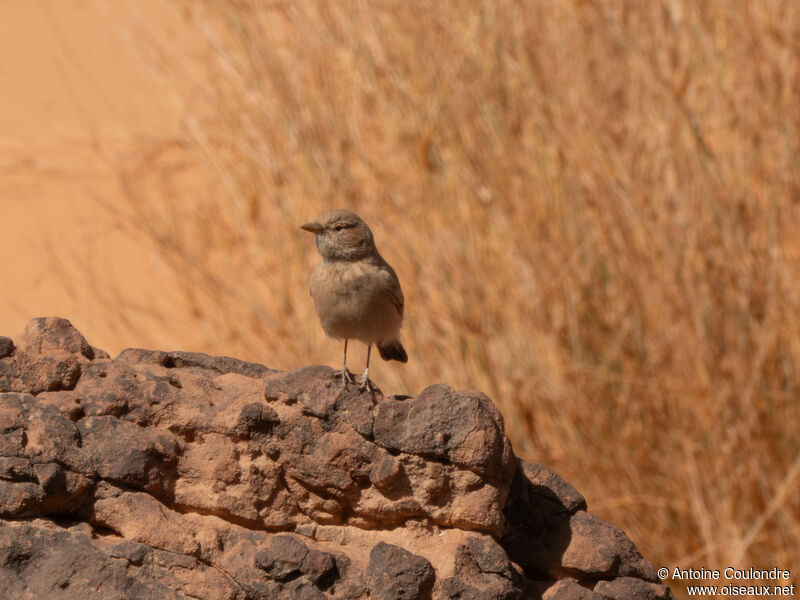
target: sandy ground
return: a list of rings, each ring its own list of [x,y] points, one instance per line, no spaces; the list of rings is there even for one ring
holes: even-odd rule
[[[124,347],[113,326],[87,299],[104,291],[93,287],[85,265],[111,279],[136,303],[138,299],[156,302],[165,294],[152,294],[155,287],[162,290],[170,284],[159,274],[157,261],[130,233],[116,227],[106,207],[123,205],[114,168],[140,145],[173,135],[187,109],[177,100],[202,82],[204,43],[171,4],[157,0],[106,1],[102,0],[0,0],[0,146],[0,254],[4,258],[0,264],[0,335],[18,334],[32,316],[57,315],[69,317],[91,342],[114,353]],[[170,339],[143,332],[139,339],[128,336],[123,345],[172,344]],[[167,62],[159,51],[165,48],[183,60]]]

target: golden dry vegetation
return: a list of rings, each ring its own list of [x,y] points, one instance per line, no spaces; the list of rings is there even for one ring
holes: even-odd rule
[[[285,369],[312,363],[338,364],[341,346],[324,338],[306,291],[317,255],[299,225],[331,206],[352,207],[371,224],[383,255],[395,266],[406,292],[408,365],[375,364],[374,376],[386,393],[415,393],[435,382],[480,389],[499,403],[518,455],[548,465],[585,493],[591,510],[622,526],[656,566],[785,568],[800,573],[800,47],[800,13],[796,2],[591,1],[498,1],[264,2],[221,0],[181,4],[183,15],[213,49],[205,92],[213,98],[211,114],[195,114],[191,95],[175,94],[186,118],[179,135],[150,144],[117,165],[127,202],[109,205],[121,222],[142,233],[175,285],[168,306],[188,316],[179,326],[202,340],[196,349],[233,354]],[[108,315],[131,329],[179,327],[155,305],[129,305],[122,294],[105,293]],[[150,48],[154,70],[170,62],[174,48]],[[360,371],[364,352],[351,353],[351,369]]]

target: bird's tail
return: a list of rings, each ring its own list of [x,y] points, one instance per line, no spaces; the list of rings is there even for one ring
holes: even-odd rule
[[[378,346],[379,351],[381,358],[387,361],[392,360],[396,360],[405,363],[409,360],[407,354],[399,339],[395,339],[387,344]]]

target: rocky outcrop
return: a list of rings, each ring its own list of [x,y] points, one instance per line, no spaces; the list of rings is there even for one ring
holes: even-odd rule
[[[288,374],[238,360],[181,352],[126,350],[114,359],[94,347],[64,318],[34,319],[16,341],[0,337],[0,598],[46,598],[361,599],[601,599],[671,598],[652,568],[620,529],[587,512],[583,496],[545,467],[519,461],[512,452],[499,411],[485,395],[436,385],[411,398],[373,396],[342,387],[329,367],[308,367]]]

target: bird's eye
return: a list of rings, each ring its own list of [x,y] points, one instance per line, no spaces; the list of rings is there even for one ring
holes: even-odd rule
[[[334,225],[334,230],[336,231],[340,231],[345,228],[344,227],[343,225],[336,225],[335,227]]]

